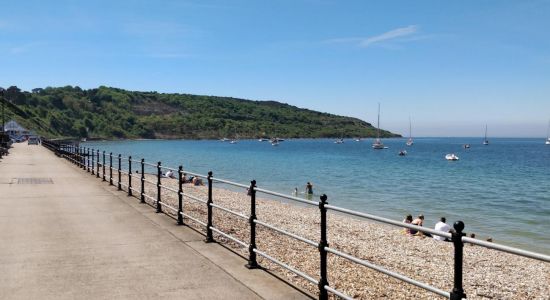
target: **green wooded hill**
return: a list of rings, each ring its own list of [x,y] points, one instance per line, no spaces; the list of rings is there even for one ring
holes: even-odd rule
[[[102,86],[94,89],[84,90],[78,87],[36,88],[30,92],[22,91],[13,86],[6,90],[8,120],[14,118],[23,125],[47,137],[81,137],[106,139],[127,138],[173,138],[210,139],[224,137],[254,138],[261,137],[311,138],[332,137],[372,137],[376,135],[376,129],[371,124],[355,118],[341,116],[304,109],[274,101],[255,101],[226,97],[206,96],[186,94],[169,94],[153,92],[140,92]],[[381,131],[382,137],[395,137],[400,136],[386,131]]]

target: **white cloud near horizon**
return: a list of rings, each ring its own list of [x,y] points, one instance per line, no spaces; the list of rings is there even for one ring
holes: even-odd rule
[[[419,32],[419,25],[410,25],[408,26],[394,29],[375,36],[366,37],[343,38],[326,40],[325,43],[356,43],[360,47],[366,48],[380,43],[387,42],[392,40],[401,39],[405,37],[409,37]]]

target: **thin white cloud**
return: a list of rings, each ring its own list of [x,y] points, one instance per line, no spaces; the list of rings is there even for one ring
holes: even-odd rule
[[[353,43],[360,47],[366,48],[374,45],[391,41],[406,41],[416,40],[412,37],[419,31],[419,25],[410,25],[408,26],[394,29],[378,35],[370,37],[361,37],[341,38],[326,40],[325,43]]]
[[[9,51],[11,54],[16,55],[32,51],[32,50],[38,46],[42,45],[42,43],[36,42],[32,42],[30,43],[24,44],[15,46],[10,48]]]
[[[366,39],[360,42],[360,47],[368,47],[374,44],[399,38],[412,35],[418,32],[418,25],[408,25],[410,26],[395,29],[384,33],[380,35],[374,36]]]

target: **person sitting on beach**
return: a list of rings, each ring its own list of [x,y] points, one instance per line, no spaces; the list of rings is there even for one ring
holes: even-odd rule
[[[184,173],[183,172],[182,177],[181,181],[182,179],[182,185],[183,183],[187,183],[190,181],[188,181],[186,173]]]
[[[403,223],[407,224],[411,224],[413,220],[412,215],[410,214],[408,214],[403,221]],[[411,229],[409,228],[404,228],[405,233],[407,234],[411,234]]]
[[[447,233],[451,231],[451,229],[450,225],[446,224],[446,219],[445,217],[441,217],[439,222],[436,223],[434,230],[439,231],[447,232]],[[435,240],[444,241],[449,241],[449,239],[445,237],[437,235],[433,235],[433,237]]]
[[[195,186],[204,185],[201,178],[197,177],[193,177],[192,184]]]
[[[313,185],[309,182],[307,182],[306,187],[306,194],[310,194],[309,195],[313,194]]]
[[[174,172],[171,171],[173,170],[168,170],[168,172],[166,172],[166,177],[171,178],[176,178],[176,176],[174,176]]]
[[[411,225],[423,226],[423,224],[424,216],[421,214],[415,219],[411,222]],[[410,232],[413,235],[420,235],[431,236],[430,234],[417,231],[418,230],[411,229]]]

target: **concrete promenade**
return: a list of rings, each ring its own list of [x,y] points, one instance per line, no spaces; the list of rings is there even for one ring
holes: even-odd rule
[[[159,299],[309,299],[308,297],[262,270],[249,270],[244,267],[246,261],[216,243],[205,244],[203,236],[185,226],[177,226],[174,220],[162,214],[156,214],[154,209],[130,197],[55,155],[42,146],[22,144],[17,144],[11,150],[10,155],[0,159],[0,299]]]

